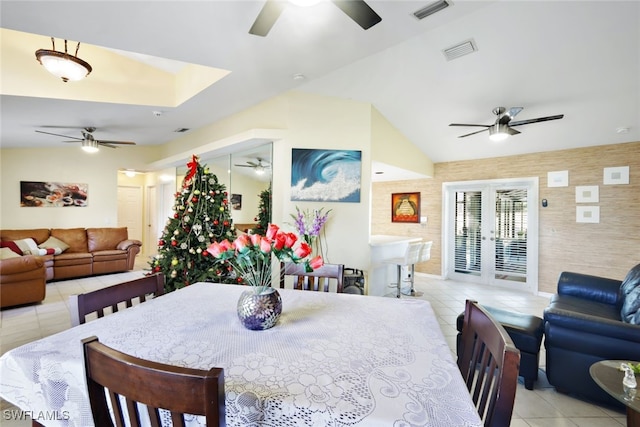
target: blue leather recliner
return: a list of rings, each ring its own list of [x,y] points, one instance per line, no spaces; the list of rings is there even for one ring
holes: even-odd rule
[[[557,294],[552,297],[550,303],[544,312],[546,360],[546,373],[549,381],[559,392],[570,393],[595,401],[621,407],[620,403],[603,391],[592,379],[588,371],[592,364],[601,360],[625,360],[640,361],[640,263],[631,269],[623,281],[570,272],[564,272],[559,275]]]

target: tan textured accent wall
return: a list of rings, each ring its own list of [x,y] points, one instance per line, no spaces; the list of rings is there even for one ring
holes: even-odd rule
[[[557,277],[561,271],[571,271],[622,279],[629,269],[640,262],[640,142],[627,143],[497,158],[435,164],[435,178],[426,180],[374,183],[372,194],[372,234],[387,234],[417,236],[434,241],[431,261],[417,266],[416,271],[437,275],[441,274],[442,183],[446,182],[529,177],[539,177],[539,201],[546,197],[549,207],[539,209],[539,291],[555,293]],[[421,191],[421,212],[428,217],[428,225],[391,223],[390,213],[391,193]],[[575,186],[599,185],[600,224],[576,223]],[[630,185],[603,185],[603,167],[630,166]],[[569,170],[569,187],[547,188],[547,171]]]

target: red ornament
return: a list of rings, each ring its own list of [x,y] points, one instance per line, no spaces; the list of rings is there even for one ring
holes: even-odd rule
[[[161,239],[160,241],[159,239],[158,246],[164,246],[165,242],[165,241]]]
[[[179,214],[178,213],[174,213],[174,218],[177,219],[179,218]]]
[[[209,253],[207,252],[209,251],[205,250],[201,252],[201,253],[203,257],[207,257]]]
[[[228,203],[227,199],[223,199],[222,203],[226,205],[228,204]]]
[[[225,191],[223,194],[226,196],[228,195],[228,192]]]
[[[192,199],[193,204],[194,203],[197,203],[198,202],[198,198],[194,196]]]
[[[219,223],[219,221],[218,220],[214,220],[213,223],[214,225],[218,225]]]
[[[236,279],[238,283],[242,283],[242,279],[243,278],[239,277]]]
[[[175,246],[173,247],[177,246],[178,242],[176,240],[172,240],[171,242],[171,246]]]
[[[154,269],[155,272],[160,272],[161,270],[160,266],[156,266]]]
[[[229,222],[225,220],[223,223],[224,226],[228,226],[229,224]]]

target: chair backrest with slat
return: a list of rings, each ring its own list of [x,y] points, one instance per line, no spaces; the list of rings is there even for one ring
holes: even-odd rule
[[[101,427],[126,425],[141,426],[141,418],[148,416],[152,426],[161,426],[162,409],[170,413],[173,426],[185,426],[185,414],[200,415],[204,416],[208,427],[225,426],[225,397],[223,368],[213,368],[207,371],[163,364],[142,359],[120,352],[103,344],[94,336],[83,340],[86,378],[91,409],[95,425]],[[107,395],[114,413],[115,421],[111,418]],[[145,405],[147,410],[141,412],[137,403]]]
[[[293,276],[293,288],[295,289],[330,292],[333,288],[330,282],[336,282],[335,290],[338,294],[343,292],[344,264],[325,264],[321,267],[315,269],[311,272],[306,272],[304,264],[286,263],[281,263],[280,274],[280,288],[285,288],[285,276]]]
[[[419,262],[425,262],[430,260],[431,256],[431,248],[433,244],[433,241],[428,241],[423,243],[420,252],[419,258]]]
[[[509,427],[515,398],[520,358],[520,353],[501,324],[491,317],[489,313],[474,301],[467,300],[465,310],[460,349],[457,363],[480,417],[484,420],[484,427]]]
[[[164,294],[164,276],[160,273],[121,283],[79,295],[71,295],[69,299],[71,310],[71,319],[72,327],[86,322],[86,316],[95,312],[98,318],[105,316],[105,309],[110,307],[112,312],[118,312],[120,303],[126,307],[131,307],[137,298],[140,302],[145,302],[150,295],[157,297]]]
[[[420,255],[423,244],[422,242],[413,242],[408,244],[405,252],[403,265],[412,265],[417,264],[420,260]]]

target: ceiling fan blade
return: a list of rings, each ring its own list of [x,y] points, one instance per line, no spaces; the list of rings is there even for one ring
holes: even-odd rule
[[[276,0],[267,0],[249,31],[250,34],[265,37],[269,32],[277,20],[284,9],[285,6],[283,2]]]
[[[488,128],[492,125],[473,124],[466,124],[456,123],[452,123],[448,125],[451,126],[455,126],[474,127],[484,127]]]
[[[458,138],[462,138],[477,134],[483,132],[487,131],[489,127],[488,127],[485,129],[481,130],[470,133],[464,135],[458,136]]]
[[[523,107],[512,107],[502,115],[497,122],[501,124],[509,124],[512,119],[520,112],[523,110]]]
[[[508,126],[518,126],[528,124],[541,122],[553,120],[561,119],[565,116],[562,114],[558,115],[543,117],[533,119],[523,120],[515,122],[511,122]]]
[[[58,134],[54,133],[47,132],[36,130],[35,132],[61,137],[74,139],[79,141],[83,141],[83,138],[79,138],[71,136]]]
[[[516,135],[521,133],[520,131],[510,128],[512,127],[507,127],[507,133],[510,135]]]
[[[98,142],[99,145],[102,146],[112,148],[118,148],[118,147],[109,143],[102,142]]]
[[[365,30],[366,30],[380,22],[383,19],[363,0],[333,0],[333,3]]]
[[[129,145],[136,145],[136,143],[135,142],[123,141],[119,141],[99,140],[95,140],[100,144],[110,144]]]
[[[240,167],[247,167],[252,168],[255,166],[247,165],[240,165],[236,164],[233,166]]]

